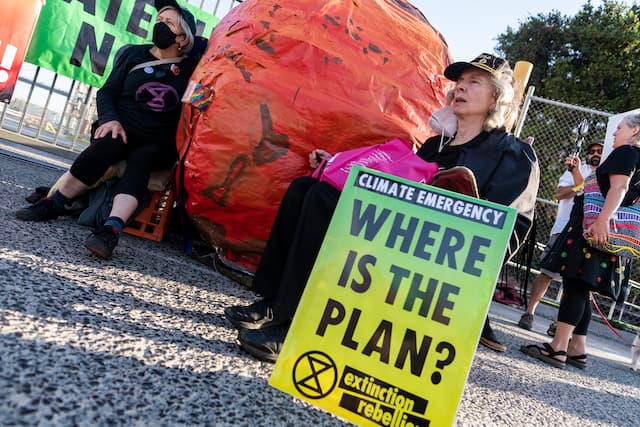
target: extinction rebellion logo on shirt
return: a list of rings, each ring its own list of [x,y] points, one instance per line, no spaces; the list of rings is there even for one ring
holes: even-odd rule
[[[146,102],[149,109],[155,112],[164,112],[174,110],[180,99],[176,89],[169,85],[157,82],[150,82],[140,86],[136,92],[136,101]]]

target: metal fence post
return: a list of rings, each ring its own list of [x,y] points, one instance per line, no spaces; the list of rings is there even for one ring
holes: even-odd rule
[[[28,114],[28,110],[29,102],[30,101],[39,75],[40,67],[37,67],[32,81],[30,87],[26,102],[25,102],[21,117],[17,127],[17,133],[21,133],[22,129],[23,129],[24,125],[25,116]]]
[[[95,96],[96,89],[91,86],[84,101],[82,111],[78,120],[78,121],[72,142],[71,146],[72,150],[76,145],[82,124],[87,115],[89,108],[88,108],[92,98]]]
[[[58,146],[58,144],[63,127],[63,125],[70,101],[71,95],[75,89],[77,82],[78,81],[72,80],[71,86],[67,95],[65,103],[63,109],[58,127],[54,140],[54,144]]]
[[[58,73],[54,74],[54,75],[50,90],[49,90],[47,98],[44,105],[42,113],[40,117],[40,123],[36,134],[36,138],[40,139],[42,131],[46,124],[46,117],[47,113],[53,93],[53,88],[55,87],[58,77]]]

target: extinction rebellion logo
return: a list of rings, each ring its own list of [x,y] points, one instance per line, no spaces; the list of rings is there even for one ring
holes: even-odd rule
[[[316,351],[312,351],[303,354],[296,362],[293,369],[293,383],[298,392],[310,399],[318,399],[328,396],[333,390],[337,381],[337,368],[333,360],[327,354]]]
[[[300,355],[293,368],[293,383],[297,391],[308,399],[317,400],[329,396],[338,385],[340,396],[339,406],[346,410],[382,426],[399,427],[409,427],[428,426],[431,422],[424,417],[429,402],[422,398],[347,365],[339,379],[338,370],[334,361],[325,353],[318,351],[311,351]]]

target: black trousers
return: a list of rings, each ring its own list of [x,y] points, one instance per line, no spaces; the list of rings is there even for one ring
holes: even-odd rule
[[[272,301],[275,320],[287,320],[293,317],[319,251],[340,195],[339,191],[327,184],[310,177],[300,177],[291,182],[282,200],[261,260],[253,280],[252,289]]]
[[[70,169],[70,174],[89,187],[96,183],[104,174],[110,166],[122,160],[126,160],[127,164],[123,175],[114,189],[114,194],[128,194],[140,201],[146,192],[149,178],[152,171],[171,168],[175,162],[177,157],[175,147],[164,144],[140,143],[132,135],[128,135],[128,141],[126,145],[120,137],[114,139],[109,135],[102,138],[93,140],[89,146],[79,154]]]
[[[298,305],[337,204],[340,195],[339,191],[327,184],[310,177],[300,177],[291,182],[282,200],[273,225],[262,257],[252,283],[252,290],[272,301],[275,320],[280,321],[288,320],[292,318]],[[491,329],[487,315],[483,332]]]
[[[578,279],[563,277],[563,293],[560,304],[558,315],[558,321],[575,326],[574,335],[587,335],[588,329],[592,314],[589,295],[590,288],[589,284]]]

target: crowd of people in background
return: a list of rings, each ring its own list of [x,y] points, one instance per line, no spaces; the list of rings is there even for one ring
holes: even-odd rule
[[[568,222],[551,247],[547,255],[541,260],[541,266],[550,271],[559,271],[563,281],[563,293],[560,303],[556,330],[550,343],[524,345],[519,349],[524,353],[557,368],[564,368],[567,363],[582,369],[587,367],[586,339],[591,318],[590,293],[612,285],[622,289],[628,287],[631,270],[631,259],[594,248],[589,240],[599,245],[610,239],[610,221],[619,207],[631,205],[640,195],[640,114],[626,116],[618,125],[614,133],[613,150],[604,162],[595,169],[598,184],[605,200],[601,213],[595,222],[587,227],[583,226],[583,212],[584,195],[576,196]],[[575,173],[576,184],[573,188],[579,191],[584,187],[585,177],[580,173]],[[579,171],[579,159],[575,156],[570,156],[565,164]]]

